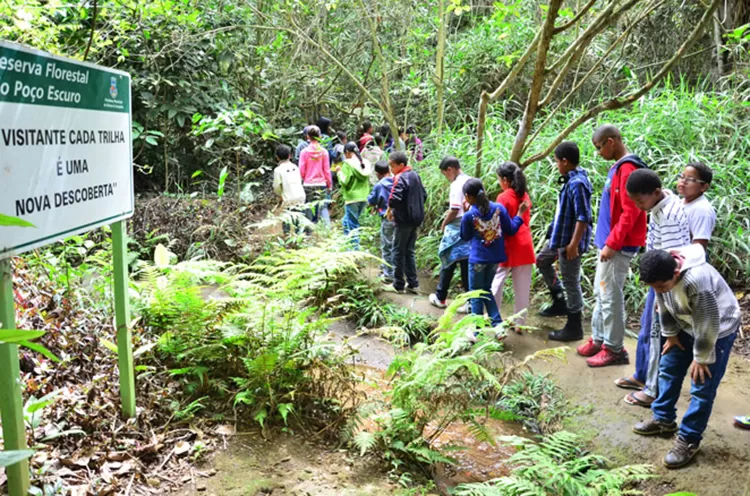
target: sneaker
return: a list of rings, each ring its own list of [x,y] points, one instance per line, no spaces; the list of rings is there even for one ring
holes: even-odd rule
[[[430,303],[435,307],[443,309],[447,307],[446,301],[444,300],[439,300],[436,294],[432,293],[431,293],[428,298]]]
[[[391,284],[383,286],[383,291],[396,293],[400,294],[404,294],[405,290],[402,288],[398,288],[393,285],[394,284]]]
[[[478,332],[470,328],[465,331],[465,336],[469,341],[471,343],[476,343],[477,341]]]
[[[577,352],[580,356],[587,357],[592,357],[600,352],[603,344],[597,344],[591,337],[587,342],[577,348]]]
[[[670,469],[674,469],[682,467],[688,464],[693,458],[700,448],[700,443],[691,443],[679,436],[678,436],[673,446],[663,459],[664,466]]]
[[[459,306],[458,313],[466,314],[470,314],[472,313],[471,306],[470,302],[467,302],[466,304],[460,307]]]
[[[744,429],[750,429],[750,416],[737,416],[735,417],[734,418],[734,425],[737,427]]]
[[[664,422],[652,418],[648,420],[637,423],[632,429],[634,433],[645,436],[652,436],[657,435],[672,434],[678,430],[678,426],[676,422]]]
[[[601,351],[595,355],[587,359],[588,366],[593,367],[601,367],[613,365],[625,365],[629,364],[629,356],[624,347],[620,352],[615,352],[609,349],[606,345],[602,345]]]
[[[407,285],[406,289],[406,292],[413,294],[419,294],[419,287],[417,286],[414,287],[410,286]]]

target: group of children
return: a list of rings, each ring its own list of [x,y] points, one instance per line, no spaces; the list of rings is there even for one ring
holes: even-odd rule
[[[634,374],[615,381],[618,387],[636,390],[625,397],[626,403],[651,408],[652,418],[633,427],[635,433],[643,435],[678,433],[677,441],[662,461],[669,469],[688,464],[699,448],[718,387],[728,363],[728,356],[740,326],[740,306],[728,285],[705,258],[717,217],[705,194],[712,181],[712,170],[700,162],[689,163],[676,180],[679,196],[664,188],[658,175],[637,156],[628,151],[617,128],[607,124],[596,130],[591,141],[602,158],[612,163],[601,196],[595,233],[591,201],[593,190],[586,171],[580,167],[580,150],[574,142],[563,142],[554,149],[560,187],[556,209],[543,249],[536,255],[529,225],[532,206],[522,169],[512,161],[501,164],[496,171],[502,191],[493,203],[482,181],[464,173],[457,157],[445,157],[440,163],[440,171],[449,182],[449,206],[441,226],[443,235],[438,253],[442,265],[437,290],[428,297],[432,304],[444,309],[455,269],[459,267],[463,289],[486,291],[486,297],[471,298],[469,313],[487,314],[493,326],[499,325],[504,281],[511,276],[514,292],[514,324],[522,325],[528,307],[533,265],[537,266],[552,295],[552,302],[539,313],[543,316],[568,316],[564,328],[551,332],[548,339],[566,342],[583,339],[583,295],[581,287],[581,261],[592,241],[598,250],[594,288],[595,304],[591,320],[592,336],[576,350],[592,368],[630,363],[624,340],[626,323],[624,287],[632,260],[644,246],[647,252],[640,259],[640,280],[650,287],[641,321]],[[373,167],[378,180],[368,195],[358,194],[351,200],[374,207],[381,216],[382,277],[392,291],[418,293],[415,247],[419,225],[423,222],[426,193],[418,173],[409,166],[409,155],[396,151]],[[362,140],[345,145],[357,158],[343,162],[355,170],[360,164],[359,191],[365,191],[365,160],[354,152],[376,138],[365,132]],[[690,404],[678,428],[675,409],[684,377],[689,371],[692,383]],[[748,427],[748,417],[738,417],[734,420],[739,427]],[[342,168],[343,184],[347,184],[351,174]],[[349,229],[359,225],[350,220]]]

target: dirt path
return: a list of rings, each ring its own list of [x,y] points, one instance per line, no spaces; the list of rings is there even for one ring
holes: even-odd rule
[[[591,437],[597,451],[619,463],[650,463],[656,466],[661,479],[649,486],[648,494],[659,496],[675,491],[689,491],[702,496],[750,496],[750,433],[734,428],[731,421],[734,415],[750,413],[750,361],[736,355],[731,357],[728,369],[719,389],[713,412],[699,453],[691,465],[681,470],[669,471],[662,466],[661,459],[672,444],[672,439],[642,437],[632,433],[631,428],[634,423],[651,415],[649,410],[629,405],[621,401],[627,392],[614,386],[613,381],[619,377],[632,372],[633,366],[617,366],[600,369],[589,368],[575,352],[576,343],[571,343],[567,363],[534,363],[533,368],[539,372],[548,373],[560,383],[572,405],[584,407],[582,413],[569,421],[568,429]],[[513,334],[506,339],[507,346],[520,358],[544,348],[555,347],[558,343],[546,341],[546,330],[564,325],[563,319],[545,319],[536,317],[534,308],[527,324],[541,328],[536,332],[520,336]],[[426,295],[415,296],[387,294],[386,299],[415,311],[439,316],[443,311],[429,305]],[[686,380],[678,407],[678,416],[682,415],[689,400],[689,381]],[[629,338],[625,344],[634,362],[636,342]],[[510,308],[504,308],[503,316],[512,313]]]

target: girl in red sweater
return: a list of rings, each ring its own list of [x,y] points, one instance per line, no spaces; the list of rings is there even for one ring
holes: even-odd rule
[[[528,202],[529,208],[522,215],[524,222],[516,235],[504,238],[507,261],[499,265],[492,284],[492,292],[499,309],[502,303],[504,282],[508,275],[512,276],[514,295],[514,314],[525,311],[529,303],[533,267],[536,261],[533,242],[530,228],[531,204],[526,185],[526,179],[520,167],[515,162],[506,162],[497,167],[497,174],[500,185],[503,191],[498,195],[496,202],[502,204],[506,209],[511,217],[517,215],[520,203]],[[525,312],[514,321],[521,326],[525,323]]]

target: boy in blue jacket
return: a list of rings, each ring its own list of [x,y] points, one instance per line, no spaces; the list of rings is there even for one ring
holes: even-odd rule
[[[394,268],[393,246],[395,223],[385,217],[388,206],[388,200],[390,196],[393,185],[393,179],[390,175],[390,170],[387,162],[383,161],[379,161],[375,163],[374,170],[377,176],[378,181],[373,187],[368,197],[368,204],[376,210],[381,219],[380,237],[381,247],[381,256],[385,263],[381,266],[382,274],[381,276],[384,283],[389,284],[393,284]]]

